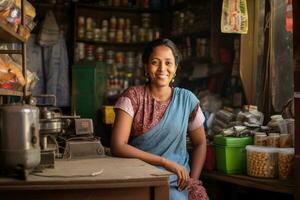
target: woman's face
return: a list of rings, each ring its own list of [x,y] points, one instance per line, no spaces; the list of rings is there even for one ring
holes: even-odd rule
[[[169,47],[161,45],[162,46],[159,46],[155,47],[152,53],[149,58],[148,65],[145,66],[145,70],[149,75],[151,85],[152,84],[154,84],[158,86],[169,86],[170,83],[173,78],[176,71],[177,67],[175,63],[175,58],[173,54],[171,49]]]

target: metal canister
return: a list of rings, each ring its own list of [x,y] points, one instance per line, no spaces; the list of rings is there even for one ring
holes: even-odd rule
[[[0,144],[0,167],[3,168],[13,169],[21,166],[25,169],[30,169],[36,166],[40,163],[40,156],[39,133],[39,110],[37,107],[25,104],[9,104],[5,105],[0,105],[0,133],[1,137]]]

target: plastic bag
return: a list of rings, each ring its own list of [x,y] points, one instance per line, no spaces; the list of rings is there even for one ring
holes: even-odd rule
[[[248,16],[246,0],[223,0],[222,8],[221,23],[221,32],[226,33],[234,33],[247,34],[248,28]]]

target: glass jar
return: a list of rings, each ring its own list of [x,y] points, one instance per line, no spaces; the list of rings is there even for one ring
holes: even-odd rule
[[[118,29],[116,35],[116,42],[122,42],[120,43],[124,42],[123,38],[124,40],[124,33],[122,29]]]

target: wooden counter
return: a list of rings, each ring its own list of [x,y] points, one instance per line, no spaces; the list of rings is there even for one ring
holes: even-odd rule
[[[116,199],[121,200],[129,200],[168,199],[169,194],[168,179],[169,172],[161,170],[155,167],[137,159],[129,159],[121,158],[106,157],[102,158],[75,160],[58,160],[55,164],[55,169],[45,169],[42,173],[30,174],[26,181],[1,177],[0,180],[0,195],[1,199],[10,200],[18,199],[27,200],[66,200],[70,199],[75,200],[84,200],[82,199],[94,200],[107,199],[112,200]]]
[[[215,171],[203,171],[201,177],[201,179],[211,179],[230,183],[246,187],[254,188],[264,190],[275,192],[285,193],[290,194],[294,194],[295,190],[296,187],[294,182],[290,181],[283,181],[276,179],[258,178],[247,176],[248,175],[235,174],[229,175],[231,174],[225,174],[221,172]]]

